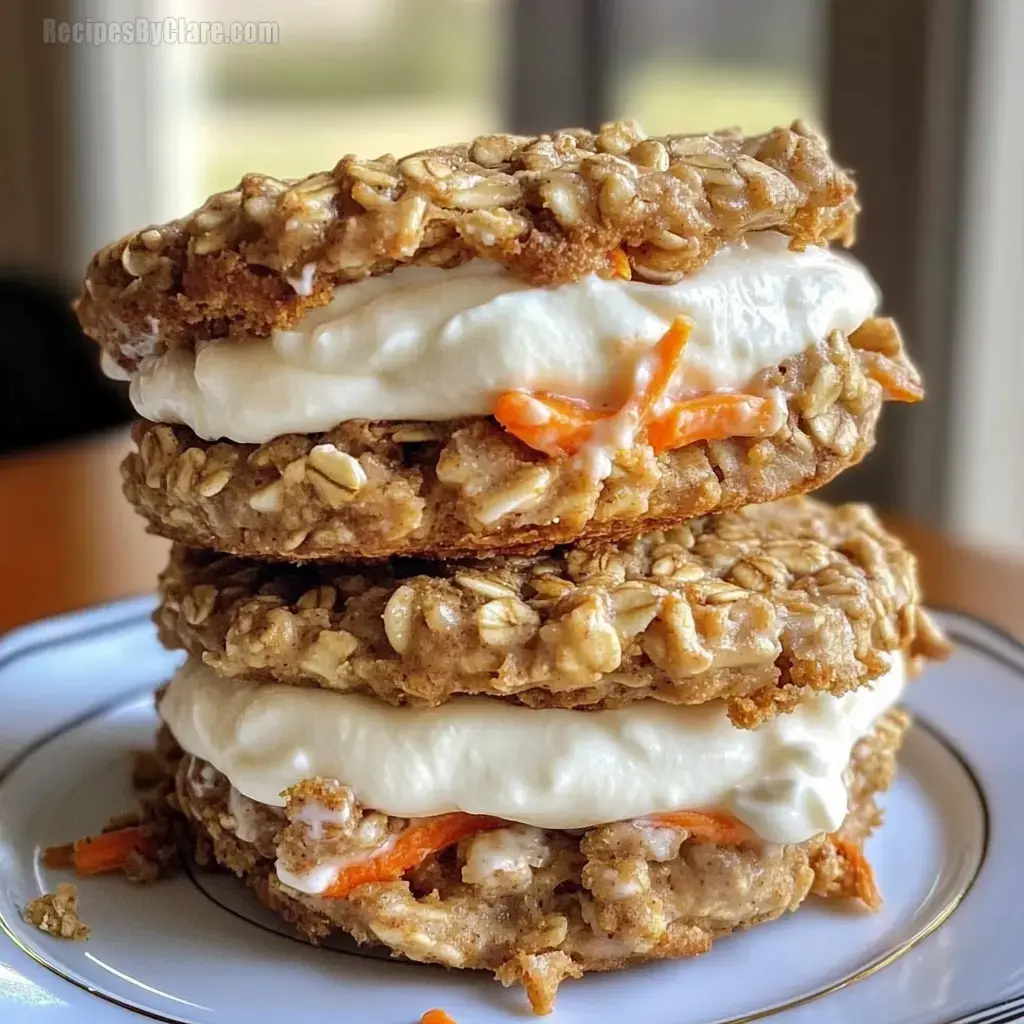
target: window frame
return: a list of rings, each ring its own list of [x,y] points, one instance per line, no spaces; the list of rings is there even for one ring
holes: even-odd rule
[[[863,466],[839,478],[828,492],[835,499],[866,501],[941,529],[949,522],[951,408],[955,384],[953,368],[964,267],[961,240],[964,215],[964,181],[969,82],[974,51],[975,5],[957,0],[831,0],[828,127],[837,158],[855,169],[863,208],[855,252],[877,280],[883,297],[882,313],[895,317],[926,383],[929,399],[920,406],[886,408],[875,451]]]

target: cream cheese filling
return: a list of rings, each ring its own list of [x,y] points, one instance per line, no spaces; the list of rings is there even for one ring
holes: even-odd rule
[[[768,842],[797,843],[839,827],[847,812],[848,796],[844,777],[854,744],[900,696],[905,676],[902,656],[895,658],[888,674],[839,698],[826,694],[809,696],[795,712],[770,719],[753,731],[734,728],[720,703],[681,707],[657,701],[638,701],[618,710],[585,711],[528,708],[485,697],[460,697],[435,708],[393,707],[367,695],[223,678],[197,660],[189,660],[171,680],[158,710],[184,750],[216,766],[244,797],[282,807],[282,791],[308,777],[340,779],[364,806],[395,816],[415,818],[456,811],[490,815],[545,829],[574,829],[680,809],[722,808],[731,812]]]
[[[491,260],[477,259],[450,270],[413,266],[338,287],[329,305],[308,312],[296,327],[265,338],[208,341],[193,351],[179,347],[144,361],[131,380],[131,397],[138,414],[152,421],[185,424],[203,438],[260,444],[282,434],[323,432],[346,420],[435,420],[490,415],[500,393],[515,389],[552,391],[610,411],[623,404],[639,363],[676,317],[687,316],[694,324],[672,391],[674,396],[745,388],[757,373],[820,342],[836,329],[851,333],[876,311],[879,294],[866,271],[846,254],[814,246],[795,252],[781,233],[762,232],[721,249],[702,268],[672,285],[588,276],[561,286],[533,287]]]

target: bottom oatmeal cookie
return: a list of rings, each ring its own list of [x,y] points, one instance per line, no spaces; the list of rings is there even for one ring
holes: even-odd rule
[[[695,956],[708,950],[713,940],[795,910],[809,895],[852,897],[873,908],[880,900],[861,846],[881,820],[874,796],[891,784],[898,748],[909,721],[904,711],[891,710],[855,745],[848,772],[849,812],[838,832],[789,845],[767,843],[748,833],[711,842],[705,834],[646,818],[572,831],[546,830],[472,815],[446,815],[413,823],[359,807],[348,788],[332,780],[306,780],[288,791],[284,809],[244,798],[214,766],[184,754],[176,767],[175,803],[183,814],[202,865],[225,867],[241,877],[267,906],[281,914],[311,943],[343,931],[359,942],[387,946],[395,956],[457,968],[490,970],[504,985],[523,984],[535,1014],[550,1012],[559,982],[592,971],[610,971],[649,960]],[[441,847],[409,867],[398,880],[383,880],[374,865],[403,856],[403,837],[433,821],[478,818],[451,831]],[[327,864],[338,865],[338,880],[319,896],[300,890],[303,877]]]

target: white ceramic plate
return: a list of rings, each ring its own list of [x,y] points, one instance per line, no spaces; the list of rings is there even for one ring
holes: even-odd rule
[[[0,640],[0,1024],[108,1024],[145,1018],[194,1024],[279,1024],[316,1019],[338,1024],[413,1024],[427,1008],[442,1006],[461,1024],[530,1020],[521,991],[503,989],[487,975],[393,961],[344,947],[316,950],[296,940],[231,877],[191,873],[146,889],[110,877],[80,883],[81,911],[94,933],[87,943],[61,942],[23,923],[21,908],[65,877],[41,867],[41,848],[95,830],[109,815],[132,805],[127,780],[130,751],[149,745],[155,722],[150,694],[179,660],[159,647],[148,619],[149,599],[123,602],[31,626]],[[570,981],[560,989],[555,1017],[560,1024],[643,1021],[647,1024],[720,1024],[771,1017],[779,1024],[885,1023],[890,1024],[1005,1024],[1024,1016],[1024,905],[1021,894],[1024,841],[1020,794],[1024,779],[1024,647],[984,625],[954,614],[941,616],[959,647],[954,657],[911,688],[908,701],[919,719],[904,747],[900,777],[886,799],[887,824],[868,849],[887,903],[875,916],[814,901],[782,920],[723,940],[707,956]]]

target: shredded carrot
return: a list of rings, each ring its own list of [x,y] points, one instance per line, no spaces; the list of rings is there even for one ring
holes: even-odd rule
[[[429,856],[473,835],[501,827],[507,823],[497,817],[456,812],[422,820],[404,830],[389,849],[365,860],[342,869],[331,885],[321,895],[325,898],[345,898],[359,886],[376,882],[395,881],[420,864]],[[735,845],[757,838],[754,832],[732,815],[721,810],[665,812],[645,819],[652,824],[686,829],[693,840]]]
[[[604,417],[584,403],[543,392],[510,391],[502,394],[495,405],[494,416],[505,429],[531,447],[550,456],[574,454],[589,437],[594,424]]]
[[[863,852],[862,847],[832,834],[831,839],[841,860],[845,862],[850,878],[852,893],[872,910],[880,908],[883,901],[875,880],[873,871]]]
[[[659,452],[679,448],[697,441],[717,440],[734,436],[757,436],[769,429],[775,412],[769,399],[742,393],[729,392],[707,394],[677,401],[665,412],[652,421],[647,428],[647,441]]]
[[[504,428],[529,446],[552,457],[575,454],[592,435],[595,423],[612,418],[613,413],[602,414],[582,402],[541,391],[531,392],[516,390],[503,393],[497,400],[493,415]],[[629,405],[639,425],[652,416],[657,405],[665,396],[679,365],[692,325],[688,319],[679,316],[654,346],[652,355],[653,367],[650,377],[641,393],[630,400]]]
[[[72,843],[46,849],[43,856],[44,866],[51,868],[63,868],[74,867],[78,875],[85,876],[116,871],[124,869],[131,854],[135,851],[148,855],[155,853],[153,841],[148,830],[141,826],[132,826],[76,840]]]
[[[420,1024],[457,1024],[445,1011],[436,1008],[427,1011],[421,1016]]]
[[[42,859],[45,867],[52,869],[68,869],[74,867],[74,843],[62,844],[64,845],[45,848]]]
[[[885,397],[892,401],[915,403],[924,399],[924,388],[911,369],[887,359],[875,352],[861,352],[862,365],[867,376],[881,385]]]
[[[679,366],[685,346],[692,330],[692,321],[682,317],[677,317],[653,348],[654,367],[650,378],[641,394],[635,399],[639,423],[643,423],[652,417],[658,403],[665,397]]]
[[[683,810],[652,815],[645,820],[657,825],[687,829],[692,840],[716,843],[722,845],[737,845],[756,838],[756,834],[750,828],[728,813],[720,811],[687,811]]]
[[[621,248],[613,249],[609,254],[609,258],[612,265],[614,276],[615,276],[627,281],[631,280],[632,275],[631,268],[628,258],[625,253]]]
[[[498,828],[505,824],[501,818],[457,812],[433,817],[412,825],[399,834],[393,846],[371,858],[342,869],[330,887],[320,895],[326,898],[344,898],[360,885],[397,880],[406,872],[422,863],[427,857],[477,833]]]

